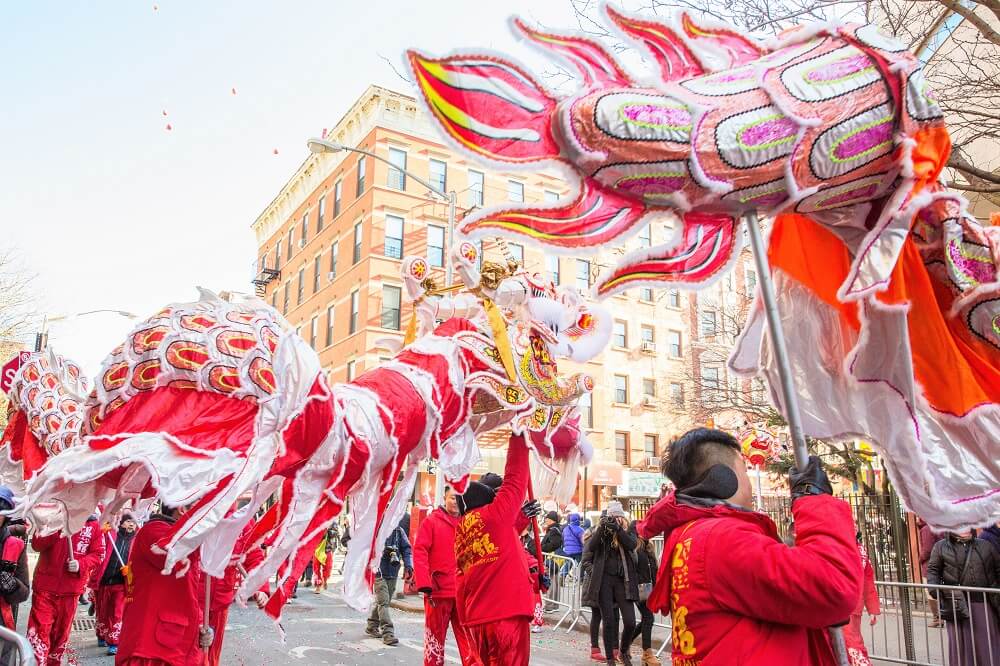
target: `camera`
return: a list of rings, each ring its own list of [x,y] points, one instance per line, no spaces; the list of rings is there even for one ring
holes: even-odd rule
[[[389,555],[389,560],[391,564],[399,564],[401,560],[397,548],[393,547],[386,547]]]

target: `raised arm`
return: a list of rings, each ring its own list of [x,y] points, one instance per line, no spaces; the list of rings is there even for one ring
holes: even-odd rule
[[[528,456],[528,450],[523,436],[512,434],[510,438],[506,463],[504,473],[504,480],[493,502],[497,515],[501,516],[513,526],[519,513],[526,493],[529,475]]]
[[[647,540],[662,535],[670,524],[668,516],[668,511],[673,514],[673,510],[668,506],[672,503],[667,500],[672,495],[667,495],[659,500],[647,513],[645,518],[637,523],[637,531],[638,535]]]

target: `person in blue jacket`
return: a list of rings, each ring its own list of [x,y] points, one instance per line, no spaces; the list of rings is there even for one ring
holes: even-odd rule
[[[386,540],[379,567],[374,583],[375,604],[367,621],[366,633],[370,636],[382,639],[384,644],[393,646],[400,642],[394,635],[394,628],[390,614],[390,603],[395,590],[400,568],[404,568],[404,580],[409,580],[413,575],[412,549],[407,534],[401,526],[397,525]]]

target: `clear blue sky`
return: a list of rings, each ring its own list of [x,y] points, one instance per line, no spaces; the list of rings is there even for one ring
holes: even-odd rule
[[[39,311],[61,314],[99,308],[125,309],[146,316],[168,302],[195,299],[195,286],[247,291],[255,246],[250,224],[306,156],[305,139],[334,124],[370,82],[406,89],[380,55],[399,61],[406,46],[440,53],[460,46],[492,48],[531,60],[530,52],[511,38],[505,20],[512,12],[551,26],[571,24],[569,4],[563,0],[449,1],[213,1],[139,0],[93,3],[38,2],[4,3],[0,9],[0,169],[0,245],[16,247],[36,277]],[[50,342],[94,374],[102,357],[123,338],[131,323],[111,315],[99,315],[53,326]]]

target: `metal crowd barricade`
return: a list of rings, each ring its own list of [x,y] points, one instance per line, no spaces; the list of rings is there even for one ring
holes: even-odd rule
[[[32,648],[25,637],[5,627],[0,624],[0,666],[36,666],[36,662]]]
[[[862,634],[872,660],[911,666],[1000,666],[1000,589],[876,581],[876,587],[880,600],[881,614],[875,626],[871,626],[866,618],[862,622]],[[941,627],[936,626],[931,597],[932,590],[939,599],[946,595],[968,610],[968,619],[956,621],[946,620]]]

